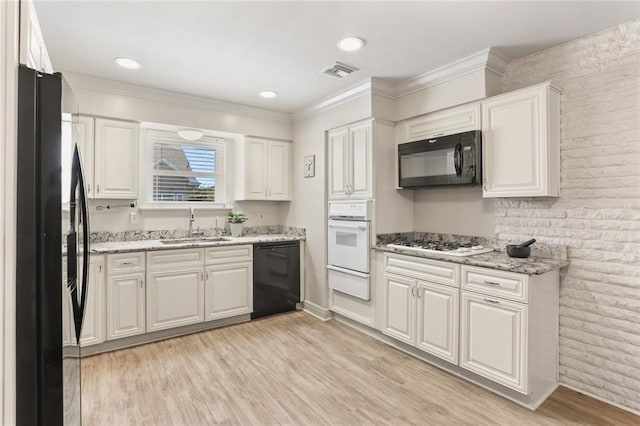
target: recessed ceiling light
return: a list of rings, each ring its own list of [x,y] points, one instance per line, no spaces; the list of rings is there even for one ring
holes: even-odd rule
[[[354,52],[360,50],[365,45],[365,41],[361,38],[357,37],[346,37],[338,41],[337,46],[340,50],[347,52]]]
[[[141,63],[133,59],[124,57],[118,57],[114,59],[114,62],[118,65],[124,68],[131,69],[138,69],[141,67]]]
[[[203,137],[203,133],[201,130],[197,129],[181,129],[177,131],[177,133],[182,139],[189,141],[194,141],[198,140]]]
[[[274,98],[278,95],[277,92],[269,90],[265,91],[263,91],[259,93],[259,97],[260,96],[267,99]]]

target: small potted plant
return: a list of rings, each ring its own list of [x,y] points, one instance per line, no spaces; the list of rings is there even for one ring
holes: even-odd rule
[[[229,211],[228,214],[228,220],[230,224],[230,229],[232,237],[238,237],[241,235],[243,227],[243,223],[249,219],[241,212],[237,212]]]

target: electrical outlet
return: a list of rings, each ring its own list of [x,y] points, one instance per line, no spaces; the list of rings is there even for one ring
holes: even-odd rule
[[[139,224],[138,223],[138,216],[137,212],[130,212],[129,219],[130,220],[130,224],[135,225]]]
[[[259,212],[258,215],[258,221],[263,221],[264,219],[264,212]]]

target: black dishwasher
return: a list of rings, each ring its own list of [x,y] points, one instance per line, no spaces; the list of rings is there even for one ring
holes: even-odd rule
[[[253,260],[253,304],[254,310],[251,315],[252,319],[296,309],[296,304],[300,302],[300,241],[287,241],[283,242],[260,243],[254,245]]]

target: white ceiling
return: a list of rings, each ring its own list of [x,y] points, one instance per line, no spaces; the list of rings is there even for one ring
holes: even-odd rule
[[[157,88],[287,112],[291,112],[373,76],[398,80],[428,71],[488,47],[497,47],[500,52],[511,59],[640,17],[640,3],[636,2],[383,2],[331,3],[237,2],[65,2],[36,0],[36,8],[49,53],[56,70],[70,71]],[[361,70],[342,80],[338,80],[319,74],[319,70],[336,60],[355,66]],[[346,35],[359,35],[368,42],[361,52],[345,53],[336,49],[336,41]],[[144,67],[135,71],[121,69],[111,61],[118,56],[127,56],[141,61]],[[280,95],[275,99],[265,100],[256,95],[263,90],[276,90]]]

